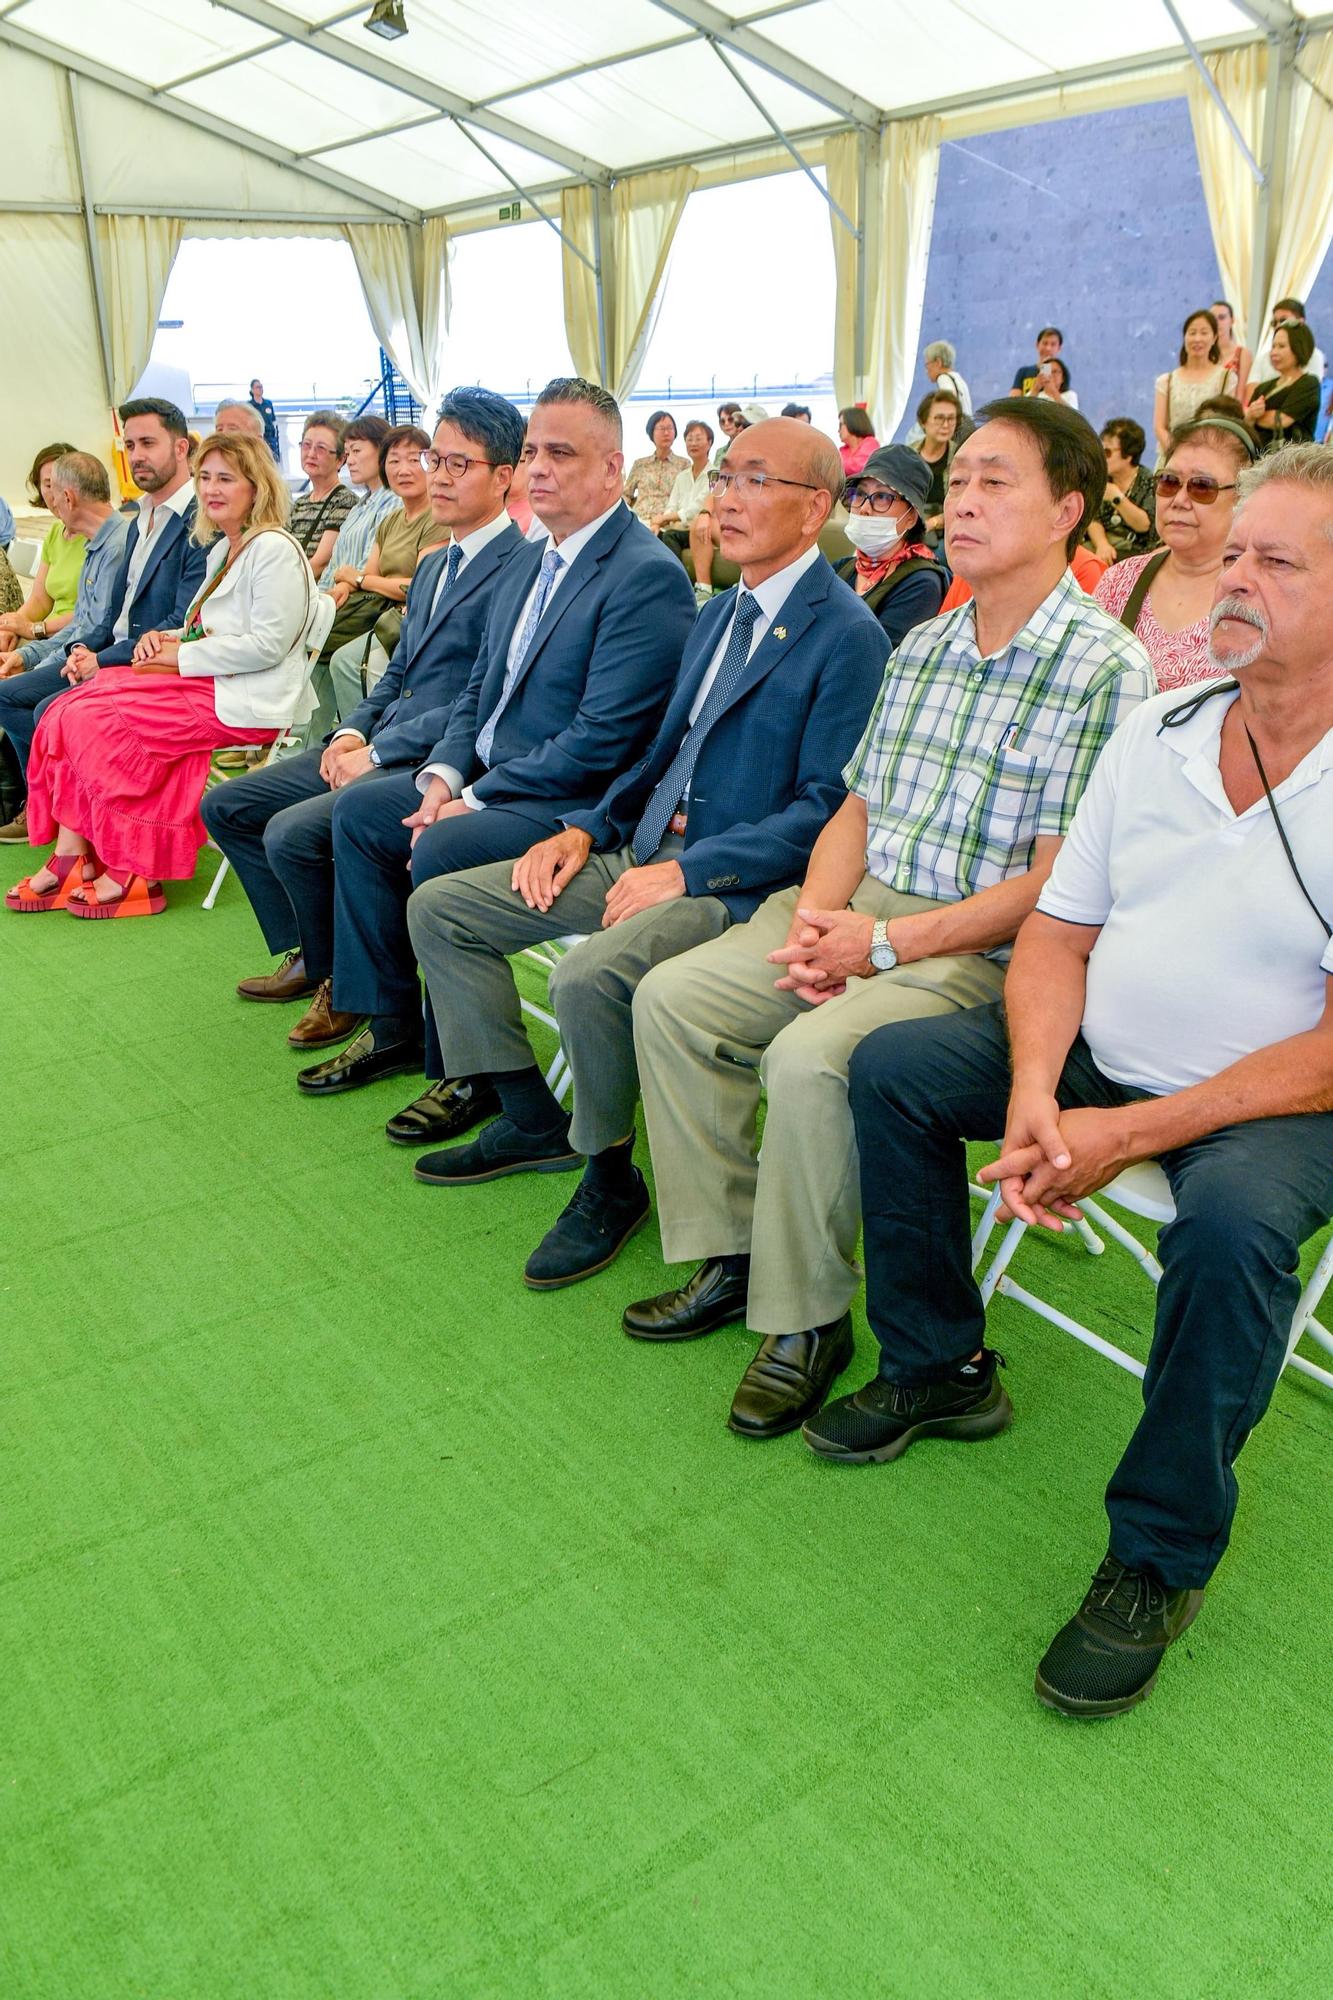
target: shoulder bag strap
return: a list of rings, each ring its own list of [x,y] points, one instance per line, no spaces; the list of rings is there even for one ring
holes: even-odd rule
[[[1169,555],[1169,549],[1163,549],[1148,559],[1139,573],[1120,617],[1120,622],[1124,628],[1133,633],[1153,581]]]

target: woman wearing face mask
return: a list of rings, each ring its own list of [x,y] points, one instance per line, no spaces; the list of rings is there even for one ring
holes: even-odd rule
[[[1162,692],[1217,676],[1218,671],[1208,657],[1209,617],[1233,515],[1237,474],[1258,457],[1260,449],[1247,429],[1225,418],[1211,417],[1183,427],[1171,440],[1157,481],[1155,523],[1163,548],[1118,562],[1092,592],[1096,602],[1135,634],[1147,650]]]
[[[878,618],[895,647],[908,630],[938,614],[949,577],[923,540],[922,515],[930,494],[931,469],[918,454],[899,444],[876,449],[844,494],[850,513],[844,529],[857,554],[834,566]]]

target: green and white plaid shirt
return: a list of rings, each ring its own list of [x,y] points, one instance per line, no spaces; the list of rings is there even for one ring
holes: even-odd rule
[[[1033,843],[1038,835],[1064,836],[1101,750],[1124,715],[1158,691],[1148,657],[1141,643],[1084,594],[1068,570],[1003,652],[984,660],[977,646],[974,607],[970,602],[909,631],[888,662],[885,681],[859,747],[843,773],[848,789],[865,799],[868,812],[867,867],[870,874],[898,892],[956,902],[1030,867]]]

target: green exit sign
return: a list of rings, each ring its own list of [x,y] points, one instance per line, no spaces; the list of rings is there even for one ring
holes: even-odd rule
[[[522,204],[518,200],[499,209],[499,218],[502,222],[507,221],[517,221],[521,219]]]

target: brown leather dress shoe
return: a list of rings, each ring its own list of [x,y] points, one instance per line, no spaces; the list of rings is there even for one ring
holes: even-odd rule
[[[335,1010],[331,1003],[332,979],[319,982],[310,1006],[287,1037],[289,1045],[301,1049],[319,1047],[343,1041],[361,1025],[363,1015]]]
[[[9,844],[28,844],[28,835],[26,806],[23,806],[13,818],[0,827],[0,843]]]
[[[270,974],[244,980],[238,983],[236,990],[239,996],[249,1000],[268,1002],[287,1002],[309,997],[318,991],[318,983],[307,976],[300,947],[286,954],[278,967]]]

